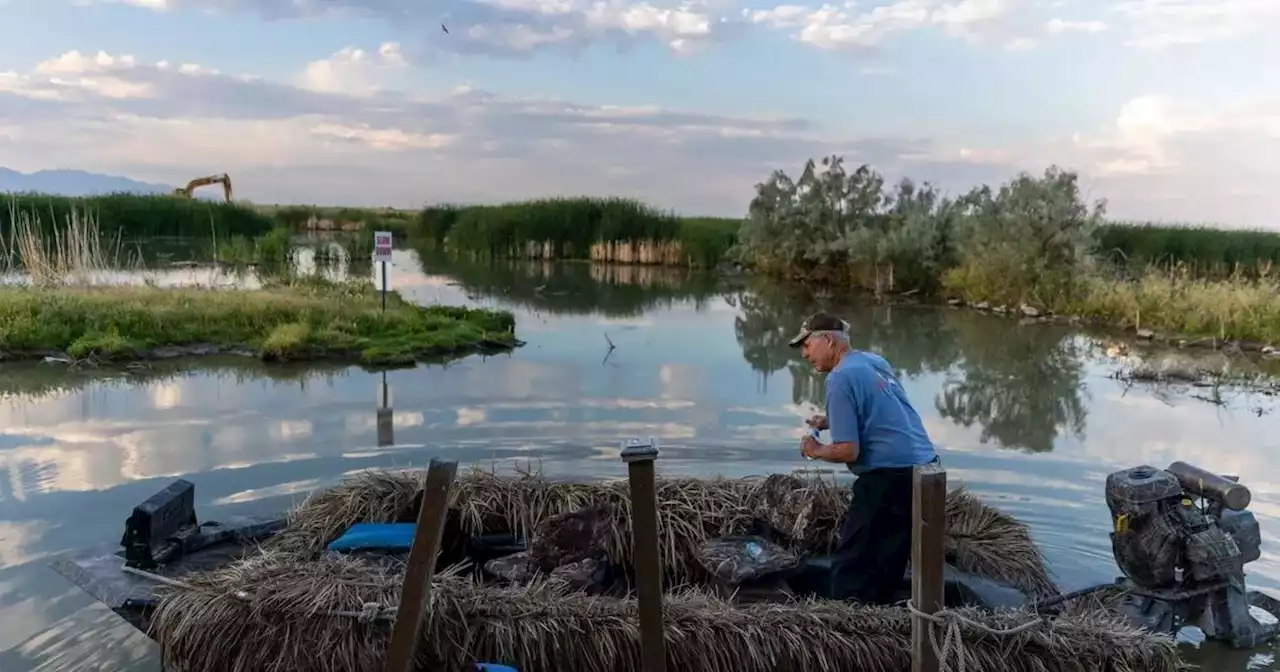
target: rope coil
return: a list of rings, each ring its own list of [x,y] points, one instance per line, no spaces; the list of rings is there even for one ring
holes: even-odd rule
[[[967,626],[983,634],[998,637],[1007,637],[1017,635],[1045,625],[1052,627],[1052,622],[1043,615],[1010,628],[996,628],[973,620],[956,611],[945,609],[932,613],[923,612],[916,607],[912,600],[907,599],[906,607],[914,619],[924,620],[927,630],[930,644],[938,660],[940,672],[951,672],[950,655],[954,649],[956,662],[955,672],[965,672],[968,656],[962,645],[962,635],[961,626]],[[944,630],[942,642],[938,643],[937,632],[939,626]]]

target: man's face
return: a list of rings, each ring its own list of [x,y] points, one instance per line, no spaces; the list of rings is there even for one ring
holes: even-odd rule
[[[827,372],[833,368],[835,356],[837,352],[834,341],[828,334],[814,334],[804,340],[800,347],[802,356],[819,372]]]

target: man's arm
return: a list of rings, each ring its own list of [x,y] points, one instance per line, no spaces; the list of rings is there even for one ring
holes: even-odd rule
[[[859,407],[852,379],[845,371],[828,376],[826,397],[828,422],[831,435],[831,443],[824,445],[817,443],[806,453],[811,457],[829,462],[845,464],[855,462],[859,454]]]
[[[855,442],[835,442],[825,445],[814,441],[815,446],[806,451],[806,455],[815,459],[829,462],[845,464],[855,462],[859,454],[859,445]]]

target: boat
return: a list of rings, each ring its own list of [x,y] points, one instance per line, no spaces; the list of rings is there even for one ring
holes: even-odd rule
[[[74,551],[54,559],[53,568],[160,643],[167,668],[191,672],[281,669],[331,671],[379,669],[388,644],[408,552],[406,527],[411,528],[421,501],[425,470],[369,470],[313,493],[281,516],[198,520],[193,483],[180,478],[136,507],[127,520],[120,544]],[[901,604],[882,608],[832,600],[824,593],[834,545],[850,492],[847,484],[780,474],[761,478],[662,478],[657,482],[668,668],[708,672],[821,669],[892,670],[910,668],[911,611]],[[631,585],[629,490],[625,481],[564,482],[525,472],[505,477],[478,469],[455,479],[418,662],[422,670],[470,670],[483,661],[500,661],[523,672],[640,670],[637,605]],[[1153,584],[1124,577],[1093,590],[1064,594],[1055,586],[1025,525],[958,487],[947,492],[946,610],[955,639],[946,652],[973,670],[1175,670],[1179,659],[1169,626],[1190,617],[1206,595],[1216,596],[1207,634],[1243,645],[1274,637],[1275,628],[1241,626],[1236,595],[1209,581],[1192,597],[1161,595]],[[1137,526],[1113,536],[1118,549],[1139,548],[1143,521],[1155,520],[1169,500],[1149,498],[1178,475],[1140,466],[1108,480],[1108,504]],[[1221,533],[1245,538],[1257,528],[1249,512],[1220,507],[1204,515]],[[1241,592],[1249,605],[1280,613],[1265,595]],[[1141,558],[1126,550],[1121,567],[1142,578]],[[903,576],[902,599],[909,595],[910,575]],[[1187,494],[1179,485],[1178,510]]]

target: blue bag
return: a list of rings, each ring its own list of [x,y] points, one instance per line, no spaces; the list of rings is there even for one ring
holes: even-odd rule
[[[331,551],[350,551],[373,550],[407,551],[411,549],[416,523],[357,523],[352,525],[339,537],[328,544],[327,549]]]

